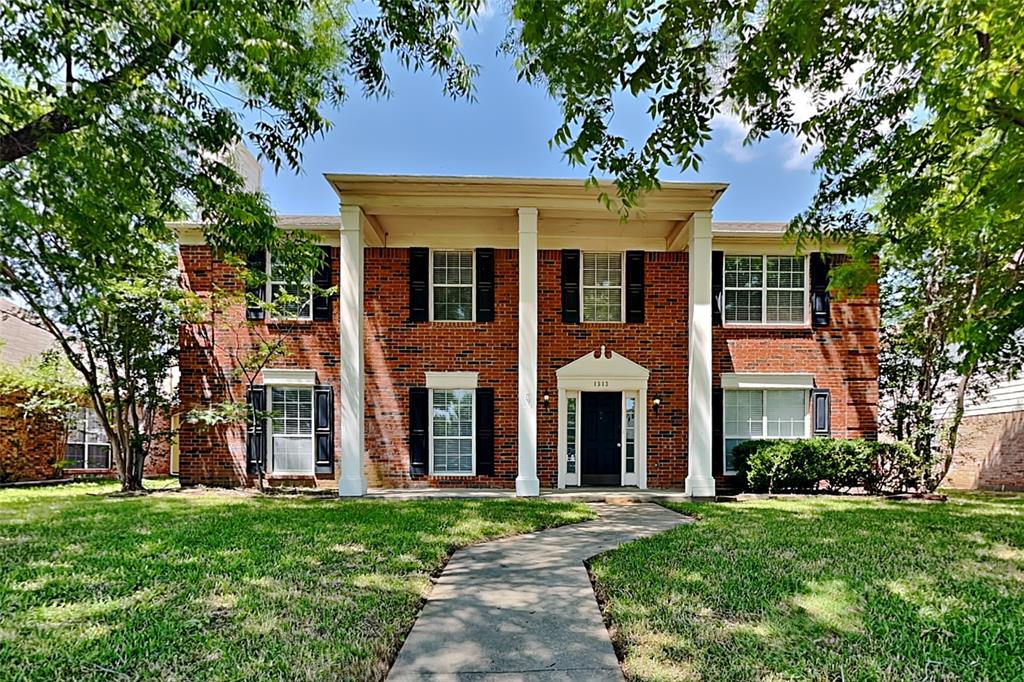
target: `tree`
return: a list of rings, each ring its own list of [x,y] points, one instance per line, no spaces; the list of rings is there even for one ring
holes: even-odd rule
[[[290,240],[276,227],[265,196],[243,191],[241,179],[221,152],[244,138],[276,167],[299,168],[301,144],[329,128],[321,107],[342,102],[352,84],[370,96],[388,94],[384,57],[394,53],[402,65],[438,74],[451,96],[467,96],[473,71],[458,52],[458,28],[471,22],[480,0],[384,2],[358,18],[348,14],[349,2],[326,0],[99,0],[11,0],[0,9],[0,164],[0,295],[16,296],[30,310],[29,321],[53,333],[84,380],[110,439],[124,489],[141,489],[145,411],[158,399],[159,387],[172,361],[176,327],[189,302],[177,288],[174,252],[175,236],[168,222],[194,210],[217,256],[240,261],[256,250],[273,249],[288,270],[298,271],[315,254],[310,240]]]
[[[572,163],[589,165],[591,173],[617,176],[619,197],[627,211],[666,165],[697,169],[716,114],[736,115],[748,129],[748,143],[778,132],[794,135],[806,152],[815,153],[820,185],[811,205],[790,224],[798,244],[830,238],[849,242],[854,259],[834,272],[833,290],[857,290],[878,257],[884,277],[894,277],[883,304],[889,321],[898,326],[890,360],[902,355],[915,383],[919,417],[903,422],[917,448],[932,448],[924,416],[941,393],[939,376],[959,378],[952,399],[959,405],[977,378],[1014,356],[1024,324],[1024,78],[1024,27],[1017,4],[996,0],[914,0],[902,3],[865,0],[656,0],[587,4],[564,0],[519,0],[512,8],[516,21],[504,47],[515,55],[521,78],[544,84],[561,106],[565,123],[552,136]],[[628,96],[648,98],[652,131],[639,145],[622,138],[610,126],[619,102]],[[955,410],[945,437],[947,449],[955,446],[960,410]]]

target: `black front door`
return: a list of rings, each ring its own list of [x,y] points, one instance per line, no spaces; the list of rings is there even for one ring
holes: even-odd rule
[[[589,485],[617,486],[621,484],[621,411],[622,397],[621,393],[604,392],[583,392],[582,397],[582,433],[581,484]]]

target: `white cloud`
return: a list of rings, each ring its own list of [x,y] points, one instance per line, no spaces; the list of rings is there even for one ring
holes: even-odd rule
[[[757,157],[752,147],[743,145],[743,142],[750,129],[733,113],[718,112],[711,122],[713,130],[723,135],[722,148],[727,155],[738,163],[749,163]]]

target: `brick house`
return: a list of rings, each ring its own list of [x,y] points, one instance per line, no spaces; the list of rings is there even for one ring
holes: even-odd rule
[[[263,461],[271,481],[339,488],[340,495],[361,496],[369,486],[514,487],[520,495],[536,495],[539,489],[587,485],[683,488],[694,496],[711,496],[734,481],[730,452],[734,444],[752,437],[876,437],[877,416],[878,293],[872,286],[862,298],[832,302],[826,290],[830,264],[844,249],[832,244],[827,253],[796,254],[782,224],[713,222],[712,211],[726,184],[665,183],[624,220],[604,208],[595,190],[576,180],[327,175],[340,200],[340,216],[281,216],[282,227],[318,234],[329,258],[312,280],[339,287],[334,299],[312,297],[286,319],[269,319],[240,303],[205,323],[182,328],[180,396],[183,411],[227,400],[246,401],[272,416],[265,423],[207,428],[181,424],[180,473],[183,484],[252,485],[257,462]],[[202,296],[244,289],[234,269],[214,258],[194,223],[179,225],[181,266],[188,287]],[[287,339],[288,353],[262,372],[251,389],[232,366],[240,348],[271,334]],[[257,253],[249,265],[267,271],[268,285],[256,294],[271,297],[290,284],[274,280],[272,255]]]
[[[943,484],[954,488],[992,490],[1024,490],[1024,378],[1002,381],[990,390],[984,399],[967,402],[958,434],[958,442],[952,465]],[[940,421],[948,417],[944,412],[938,416]]]

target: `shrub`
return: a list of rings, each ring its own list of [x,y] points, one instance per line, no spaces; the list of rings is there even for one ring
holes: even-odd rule
[[[859,439],[814,438],[795,440],[753,440],[738,444],[732,453],[738,473],[746,476],[748,486],[753,490],[773,492],[786,491],[847,491],[854,488],[861,488],[871,493],[897,492],[917,487],[920,483],[925,463],[918,461],[911,448],[901,443],[881,443]]]

